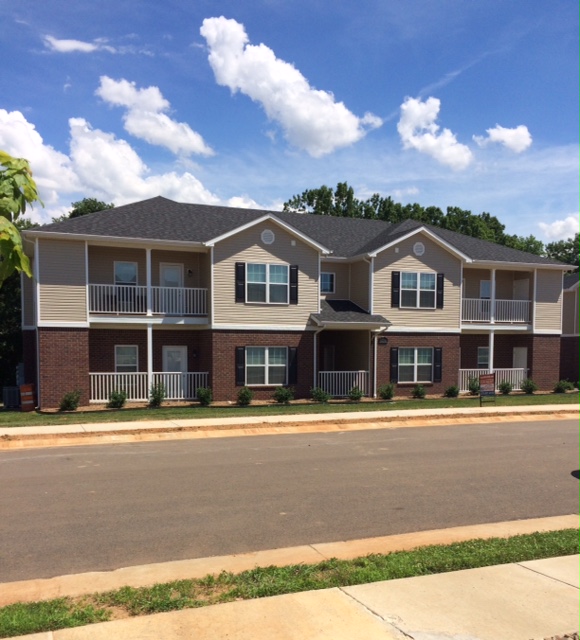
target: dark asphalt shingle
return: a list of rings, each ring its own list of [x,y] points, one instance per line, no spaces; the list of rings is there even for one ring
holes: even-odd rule
[[[370,314],[354,303],[349,300],[321,300],[321,313],[317,314],[311,314],[316,320],[324,322],[359,323],[373,323],[384,326],[391,323],[382,316],[377,314]]]

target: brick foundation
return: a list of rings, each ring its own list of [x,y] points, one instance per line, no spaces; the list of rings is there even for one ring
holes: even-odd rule
[[[560,347],[561,337],[557,335],[549,336],[544,336],[534,335],[532,348],[528,355],[530,371],[530,376],[538,386],[540,390],[549,390],[553,389],[554,385],[560,378]]]
[[[566,379],[572,382],[577,382],[579,379],[579,356],[580,340],[579,336],[570,336],[561,338],[560,367],[560,379]]]

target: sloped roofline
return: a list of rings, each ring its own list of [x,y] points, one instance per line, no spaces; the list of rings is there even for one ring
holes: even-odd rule
[[[426,235],[435,242],[457,257],[470,263],[474,260],[451,244],[425,227],[421,226],[394,240],[393,240],[373,251],[368,253],[368,257],[374,258],[381,252],[402,242],[420,233]]]

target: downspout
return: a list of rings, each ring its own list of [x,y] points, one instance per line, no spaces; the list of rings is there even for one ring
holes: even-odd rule
[[[373,398],[377,398],[377,351],[378,353],[377,344],[379,332],[373,332]]]
[[[40,359],[40,347],[39,322],[41,316],[40,309],[39,265],[40,254],[39,253],[39,239],[35,239],[34,263],[33,274],[34,274],[35,310],[36,340],[36,388],[37,407],[42,408],[40,404],[41,390]]]

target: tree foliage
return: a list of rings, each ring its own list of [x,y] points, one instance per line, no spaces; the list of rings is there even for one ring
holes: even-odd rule
[[[578,267],[579,263],[580,246],[579,241],[579,235],[577,232],[575,236],[567,239],[554,242],[546,245],[546,254],[551,258]]]
[[[70,212],[61,216],[53,218],[53,222],[60,222],[69,219],[83,216],[92,213],[112,209],[115,205],[111,203],[106,203],[95,198],[83,198],[82,200],[71,203],[72,208]]]

